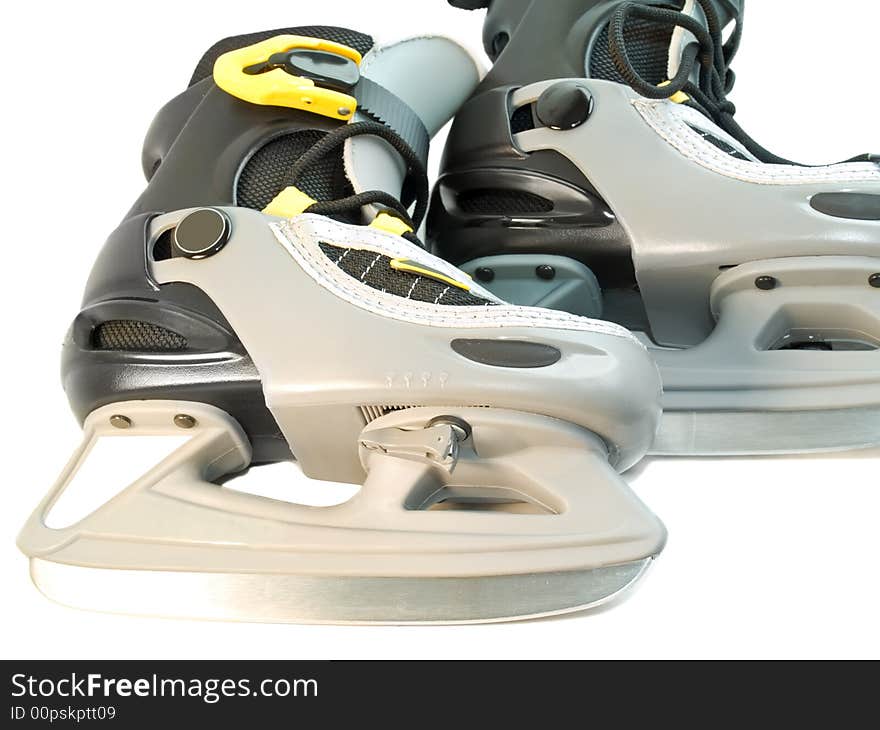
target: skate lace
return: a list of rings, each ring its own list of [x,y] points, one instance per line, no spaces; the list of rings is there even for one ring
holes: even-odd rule
[[[633,2],[624,2],[617,8],[610,23],[609,34],[610,55],[621,76],[634,91],[649,99],[666,99],[683,92],[688,98],[687,104],[696,108],[715,122],[718,126],[737,140],[761,162],[776,164],[796,164],[770,153],[750,137],[734,119],[737,107],[726,97],[733,89],[736,78],[731,66],[741,43],[743,27],[742,12],[735,19],[735,26],[727,42],[722,41],[723,25],[710,0],[695,0],[707,19],[706,27],[695,18],[681,11]],[[633,18],[654,23],[671,30],[682,28],[690,32],[697,40],[684,48],[679,69],[674,78],[661,85],[654,85],[644,79],[634,68],[627,51],[625,33],[627,22]],[[693,71],[699,65],[698,83],[692,81]]]
[[[429,186],[427,172],[422,162],[407,143],[393,130],[381,123],[368,121],[344,125],[329,133],[302,155],[294,165],[289,174],[289,184],[295,186],[301,177],[308,168],[343,144],[346,140],[359,136],[376,136],[388,142],[404,161],[407,167],[404,188],[404,199],[413,198],[415,205],[411,217],[406,205],[391,194],[380,190],[367,191],[335,200],[315,202],[303,212],[331,216],[354,212],[367,205],[379,205],[398,218],[415,231],[421,225],[427,210],[429,195]],[[414,234],[404,234],[407,239],[422,245]]]

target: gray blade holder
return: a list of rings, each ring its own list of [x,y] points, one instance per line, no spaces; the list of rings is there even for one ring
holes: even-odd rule
[[[65,604],[118,612],[240,620],[348,623],[459,623],[508,620],[579,610],[612,599],[639,577],[665,544],[665,529],[618,476],[647,452],[660,419],[660,389],[657,371],[644,349],[622,329],[561,314],[508,306],[444,307],[369,292],[320,253],[320,240],[390,247],[410,245],[398,238],[310,215],[282,223],[254,211],[226,208],[232,235],[224,248],[207,258],[150,261],[157,282],[186,281],[204,290],[227,317],[259,368],[266,402],[307,477],[363,484],[355,498],[335,507],[313,508],[238,492],[219,485],[250,464],[250,446],[240,426],[227,413],[206,404],[168,401],[126,401],[97,409],[86,419],[84,444],[20,534],[19,547],[30,557],[33,579],[47,595]],[[182,433],[190,440],[108,501],[73,524],[48,527],[46,522],[98,438],[139,438]],[[540,367],[499,367],[458,354],[450,344],[460,340],[540,343],[559,352],[558,360]],[[188,213],[180,211],[155,218],[148,233],[153,241]],[[256,301],[243,280],[260,282],[260,301]],[[411,247],[435,268],[445,265]],[[386,413],[369,421],[366,411]]]
[[[18,545],[30,556],[32,577],[45,595],[66,605],[121,613],[234,620],[352,623],[450,623],[505,620],[565,612],[593,606],[612,598],[639,578],[662,545],[664,530],[609,466],[605,445],[588,431],[545,417],[494,409],[415,409],[383,417],[366,428],[358,441],[367,477],[359,495],[335,508],[316,509],[233,492],[211,482],[249,466],[250,448],[238,425],[222,411],[198,403],[140,402],[114,404],[94,412],[87,420],[85,442],[22,532]],[[73,526],[49,530],[44,521],[98,438],[148,438],[175,433],[174,413],[186,413],[196,421],[189,441],[111,500]],[[463,441],[456,425],[435,425],[440,412],[456,423],[469,419],[474,432]],[[110,418],[125,413],[133,425],[122,433],[114,429]]]

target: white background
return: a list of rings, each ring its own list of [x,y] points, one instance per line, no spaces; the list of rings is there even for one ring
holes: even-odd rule
[[[59,384],[59,350],[98,248],[141,190],[140,143],[154,112],[185,85],[200,53],[222,36],[298,24],[343,24],[388,40],[429,31],[453,35],[480,54],[481,14],[452,10],[441,0],[410,2],[334,0],[327,2],[152,2],[133,8],[123,3],[12,2],[4,10],[2,106],[3,186],[3,439],[5,462],[0,520],[0,563],[2,579],[0,654],[4,658],[344,658],[873,657],[880,655],[878,556],[880,552],[880,455],[827,459],[651,460],[630,475],[640,495],[663,519],[671,532],[668,548],[638,590],[616,606],[587,615],[510,625],[424,628],[328,627],[217,624],[97,615],[59,607],[42,598],[28,580],[26,559],[14,547],[15,533],[56,476],[80,434]],[[750,1],[743,48],[735,66],[739,79],[733,98],[740,108],[738,120],[756,139],[778,154],[806,162],[830,162],[880,148],[877,42],[880,13],[872,0],[807,3],[797,0]],[[435,169],[441,145],[432,153]]]

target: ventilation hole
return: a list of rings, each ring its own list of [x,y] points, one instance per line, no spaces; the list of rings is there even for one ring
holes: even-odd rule
[[[367,406],[361,406],[360,410],[366,425],[394,411],[405,410],[411,406],[377,406],[369,405]]]
[[[829,330],[812,330],[805,328],[794,328],[787,332],[768,348],[772,351],[806,351],[829,352],[858,352],[875,351],[880,349],[880,342],[864,332],[843,329]]]
[[[458,205],[463,213],[473,215],[509,215],[546,213],[553,210],[553,202],[543,197],[525,191],[496,189],[476,189],[461,193],[458,197]]]
[[[532,104],[520,107],[513,112],[510,120],[511,132],[515,134],[531,130],[536,128],[533,112],[533,106]]]
[[[161,234],[156,240],[154,244],[152,253],[154,261],[163,261],[172,258],[172,245],[173,229],[169,229]]]
[[[808,340],[801,342],[790,342],[778,348],[781,350],[799,350],[806,351],[810,350],[815,351],[833,351],[834,347],[833,344],[821,341]]]
[[[842,352],[860,352],[880,350],[880,328],[870,313],[851,304],[828,304],[818,309],[802,303],[791,303],[780,308],[765,326],[757,338],[756,345],[758,350],[808,350]]]
[[[417,493],[410,496],[405,505],[408,510],[415,511],[469,511],[532,515],[559,514],[553,508],[523,493],[513,489],[493,487],[477,487],[448,485],[425,496]]]
[[[126,320],[111,320],[101,324],[94,329],[92,336],[92,345],[94,349],[101,350],[139,352],[168,352],[185,350],[188,344],[186,338],[160,326],[145,322]]]
[[[360,410],[366,424],[368,424],[392,412],[406,410],[418,407],[414,405],[368,405],[366,406],[361,406]],[[488,408],[491,406],[483,405],[472,405],[468,408]],[[441,406],[444,407],[455,408],[455,406]]]

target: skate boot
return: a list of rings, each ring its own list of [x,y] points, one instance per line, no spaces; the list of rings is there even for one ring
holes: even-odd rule
[[[654,454],[761,454],[858,449],[880,445],[880,158],[867,154],[839,164],[811,168],[783,160],[762,148],[737,125],[728,95],[735,79],[730,67],[742,34],[743,0],[650,1],[558,0],[551,11],[539,0],[494,0],[490,3],[449,0],[458,7],[488,7],[483,40],[495,66],[457,116],[432,201],[428,230],[433,251],[459,266],[496,294],[516,303],[551,307],[619,323],[636,332],[658,362],[664,384],[664,417]]]
[[[85,432],[82,444],[18,538],[39,589],[62,603],[108,611],[262,621],[423,623],[489,621],[576,610],[610,599],[635,581],[664,546],[665,530],[618,476],[646,454],[660,421],[659,373],[644,348],[625,328],[564,313],[508,305],[449,264],[425,252],[415,233],[427,207],[426,160],[429,140],[473,91],[480,76],[471,57],[447,39],[425,37],[376,50],[370,37],[340,28],[310,27],[226,39],[201,60],[189,87],[160,111],[147,136],[143,162],[149,185],[100,253],[63,350],[63,385]],[[249,467],[294,459],[309,478],[362,485],[355,497],[339,506],[316,508],[233,490],[235,476]],[[169,449],[108,500],[83,510],[74,490],[88,489],[89,458],[108,441]]]

